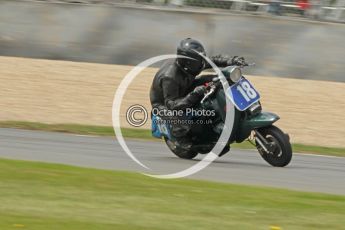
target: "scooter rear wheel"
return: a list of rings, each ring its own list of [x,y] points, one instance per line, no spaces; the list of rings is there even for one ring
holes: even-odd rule
[[[173,142],[166,138],[164,138],[165,141],[168,147],[174,154],[180,158],[185,159],[192,159],[198,155],[198,153],[194,151],[190,150],[183,150],[178,148]]]

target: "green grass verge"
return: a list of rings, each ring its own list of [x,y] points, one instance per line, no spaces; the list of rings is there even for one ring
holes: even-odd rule
[[[110,136],[114,136],[114,132],[112,127],[104,126],[81,125],[77,124],[48,124],[33,122],[11,121],[0,121],[0,127],[7,128],[15,128],[33,130],[38,130],[60,132],[80,134],[89,135]],[[294,152],[298,152],[319,154],[335,156],[340,156],[345,157],[345,148],[336,148],[330,147],[314,146],[299,144],[293,144],[293,148]],[[150,130],[130,128],[122,128],[123,136],[127,138],[132,138],[152,140],[158,140],[152,137]],[[232,147],[246,149],[251,149],[255,148],[248,142],[244,142],[239,144],[233,144]]]
[[[184,179],[176,180],[160,180],[133,173],[92,169],[53,164],[0,159],[0,229],[4,230],[20,228],[30,230],[42,230],[51,229],[76,230],[80,229],[87,230],[142,230],[160,229],[165,230],[206,229],[267,230],[274,226],[278,226],[282,229],[304,230],[311,229],[344,229],[345,223],[345,196],[300,192],[278,189],[217,183]]]

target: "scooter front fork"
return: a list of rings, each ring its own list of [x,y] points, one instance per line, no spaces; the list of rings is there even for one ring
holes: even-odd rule
[[[273,142],[268,142],[266,138],[257,130],[254,130],[255,134],[254,136],[256,143],[260,144],[259,145],[266,153],[270,153],[270,152],[274,151],[275,147],[275,143]]]

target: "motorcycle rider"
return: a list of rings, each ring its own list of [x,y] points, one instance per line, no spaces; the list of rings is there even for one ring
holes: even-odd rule
[[[211,67],[200,54],[206,56],[205,50],[202,44],[197,40],[190,38],[186,38],[181,41],[177,48],[177,55],[182,55],[188,58],[181,58],[179,57],[172,62],[166,62],[155,75],[150,91],[150,99],[152,107],[161,110],[185,110],[186,108],[190,108],[200,102],[206,92],[206,88],[203,83],[211,81],[213,76],[196,78],[203,70]],[[188,150],[192,144],[191,138],[188,136],[191,126],[188,122],[174,122],[172,125],[171,133],[175,138],[179,147]],[[231,65],[243,65],[245,62],[243,57],[235,56],[231,58],[229,56],[217,55],[209,59],[219,67],[223,67]],[[169,119],[180,120],[186,118],[173,116],[175,117],[163,117],[163,119]]]

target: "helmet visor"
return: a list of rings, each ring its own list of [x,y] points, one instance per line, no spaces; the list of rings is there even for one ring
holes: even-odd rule
[[[198,74],[204,69],[205,65],[204,61],[203,59],[199,60],[201,59],[196,59],[192,58],[194,59],[189,59],[188,62],[187,69],[189,69],[191,73],[196,74]]]

